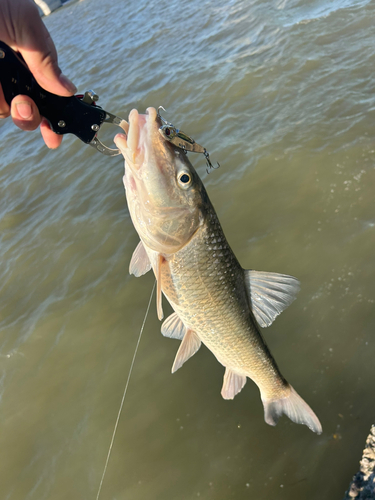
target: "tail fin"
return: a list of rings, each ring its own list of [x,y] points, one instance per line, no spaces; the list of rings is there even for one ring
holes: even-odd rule
[[[290,385],[290,393],[288,397],[274,400],[263,400],[265,420],[269,425],[275,426],[277,423],[279,418],[282,414],[286,414],[292,421],[298,424],[303,424],[309,427],[310,430],[320,435],[322,431],[322,427],[316,415],[308,405],[297,393]]]

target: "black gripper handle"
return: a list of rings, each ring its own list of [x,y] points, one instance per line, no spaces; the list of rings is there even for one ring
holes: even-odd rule
[[[40,114],[48,120],[53,131],[58,134],[64,134],[71,133],[75,135],[85,143],[90,143],[93,139],[106,117],[106,113],[103,109],[96,105],[83,102],[81,97],[76,96],[66,97],[62,97],[51,93],[45,90],[38,84],[27,66],[19,54],[14,51],[6,44],[0,41],[0,81],[5,99],[9,106],[14,97],[19,94],[28,96],[32,98],[39,110]]]

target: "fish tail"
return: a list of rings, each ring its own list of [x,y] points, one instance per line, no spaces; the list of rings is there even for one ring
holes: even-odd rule
[[[264,417],[267,424],[274,426],[277,424],[279,418],[282,414],[286,414],[294,423],[306,425],[310,430],[318,434],[322,433],[322,427],[319,420],[313,411],[309,406],[297,393],[291,386],[289,386],[290,390],[289,396],[278,399],[269,400],[265,399],[263,400],[264,410]]]

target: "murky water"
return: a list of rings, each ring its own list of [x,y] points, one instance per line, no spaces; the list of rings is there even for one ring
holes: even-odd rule
[[[59,50],[61,66],[82,91],[94,87],[104,108],[125,117],[132,108],[164,105],[167,118],[203,144],[222,167],[207,175],[203,159],[189,155],[204,180],[228,238],[243,267],[292,274],[301,279],[302,288],[297,300],[264,334],[282,372],[319,415],[324,431],[320,437],[283,417],[275,429],[265,425],[258,389],[250,381],[233,402],[220,398],[223,369],[205,347],[172,377],[170,371],[178,343],[162,337],[153,302],[145,328],[100,498],[116,500],[259,499],[340,499],[357,469],[365,438],[375,415],[374,380],[375,277],[374,272],[375,220],[375,125],[374,86],[375,3],[363,0],[197,1],[139,2],[86,0],[61,9],[45,20]],[[128,264],[138,239],[129,218],[122,183],[122,158],[107,159],[68,135],[59,151],[48,151],[38,133],[22,133],[9,120],[0,123],[0,498],[10,500],[95,499],[128,372],[153,284],[152,274],[137,279],[128,275]]]

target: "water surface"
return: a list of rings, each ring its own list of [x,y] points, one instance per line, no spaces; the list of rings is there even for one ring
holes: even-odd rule
[[[170,373],[178,342],[162,337],[153,302],[145,327],[102,491],[102,498],[116,500],[186,500],[200,497],[210,500],[261,498],[324,500],[341,498],[358,466],[358,460],[375,413],[373,393],[375,302],[374,250],[375,238],[374,48],[375,41],[374,2],[355,0],[333,1],[170,1],[166,2],[87,0],[63,7],[45,20],[58,48],[61,67],[82,91],[94,87],[104,109],[126,117],[130,110],[162,105],[169,111],[164,116],[205,146],[222,167],[207,175],[203,158],[189,155],[203,179],[229,241],[243,267],[292,274],[302,281],[298,299],[264,334],[282,372],[319,415],[324,431],[320,437],[283,417],[275,428],[265,425],[258,390],[250,380],[233,402],[220,397],[223,369],[204,346],[176,375]],[[123,163],[120,157],[107,159],[72,136],[65,137],[59,151],[48,151],[38,133],[22,133],[8,120],[0,123],[0,498],[8,500],[95,499],[132,357],[153,285],[151,274],[138,279],[128,276],[128,265],[138,239],[129,217],[122,184]]]

